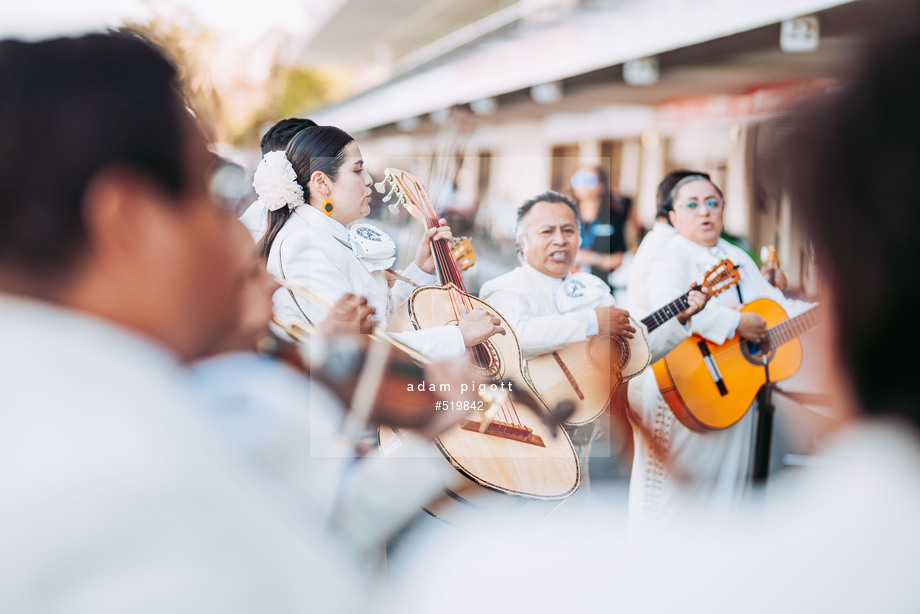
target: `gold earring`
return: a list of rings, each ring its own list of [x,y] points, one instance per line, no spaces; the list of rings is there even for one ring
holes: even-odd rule
[[[334,208],[334,204],[332,200],[328,198],[322,203],[322,209],[325,215],[330,216],[333,212]]]

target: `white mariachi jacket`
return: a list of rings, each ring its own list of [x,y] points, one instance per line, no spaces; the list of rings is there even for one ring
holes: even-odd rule
[[[648,279],[652,265],[664,246],[676,235],[677,231],[672,227],[664,222],[656,221],[651,229],[642,240],[632,260],[630,268],[626,302],[631,314],[641,315],[650,313],[662,306],[652,304],[648,292]]]
[[[517,334],[525,359],[530,359],[573,343],[586,340],[590,335],[597,333],[597,320],[593,310],[616,304],[606,285],[604,291],[595,293],[586,300],[573,302],[561,297],[573,282],[584,280],[590,284],[595,278],[586,274],[569,274],[562,280],[552,278],[541,273],[525,263],[506,274],[485,283],[479,295],[505,317]],[[662,344],[672,348],[688,335],[675,319],[660,327],[651,335],[652,339],[660,338],[668,340]]]
[[[347,228],[308,204],[296,208],[273,241],[267,264],[268,271],[274,276],[303,285],[332,301],[336,301],[347,293],[363,296],[376,311],[376,317],[384,326],[388,316],[407,299],[415,287],[405,281],[398,281],[390,288],[382,270],[370,271],[354,253]],[[393,334],[393,337],[435,360],[442,360],[461,355],[466,350],[458,326],[444,326],[417,331]],[[275,292],[273,299],[275,316],[284,321],[297,320],[317,324],[326,317],[328,310],[282,287]],[[419,285],[437,284],[436,276],[424,273],[413,263],[401,274]]]
[[[615,299],[608,293],[596,295],[593,300],[577,309],[564,313],[560,311],[555,296],[565,281],[547,276],[525,263],[509,272],[483,284],[480,291],[480,298],[496,309],[508,322],[515,331],[525,359],[530,359],[572,343],[585,340],[589,335],[592,322],[592,309],[613,304]]]

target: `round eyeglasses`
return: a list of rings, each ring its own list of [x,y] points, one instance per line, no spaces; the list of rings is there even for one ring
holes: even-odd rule
[[[714,197],[705,199],[702,202],[692,199],[684,203],[679,203],[674,205],[674,209],[681,208],[685,208],[691,212],[695,212],[700,209],[701,204],[706,210],[715,212],[721,210],[724,204],[722,200]]]

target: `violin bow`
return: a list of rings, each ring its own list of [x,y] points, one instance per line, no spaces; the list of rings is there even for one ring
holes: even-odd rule
[[[276,282],[295,293],[323,308],[330,311],[334,308],[335,303],[326,297],[298,283],[286,280],[275,278]],[[431,360],[416,350],[395,339],[391,336],[379,326],[375,326],[369,337],[373,339],[391,345],[403,351],[413,359],[422,364],[430,364]],[[285,325],[279,323],[282,327]]]

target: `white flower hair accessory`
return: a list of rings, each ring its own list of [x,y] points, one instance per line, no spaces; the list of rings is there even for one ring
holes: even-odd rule
[[[264,155],[254,174],[253,186],[261,202],[272,212],[287,206],[292,209],[305,203],[303,189],[296,180],[296,174],[284,151],[273,151]]]

